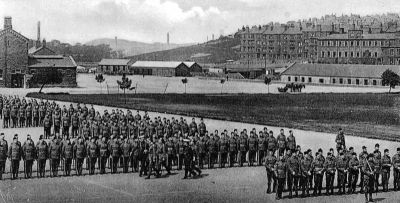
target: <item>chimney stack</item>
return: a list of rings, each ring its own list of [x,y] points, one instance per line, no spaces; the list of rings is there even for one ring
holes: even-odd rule
[[[4,19],[4,29],[12,29],[12,18],[10,16],[6,16]]]
[[[40,41],[40,21],[38,21],[37,26],[37,41]]]
[[[167,32],[167,45],[171,44],[170,43],[170,39],[169,32]]]

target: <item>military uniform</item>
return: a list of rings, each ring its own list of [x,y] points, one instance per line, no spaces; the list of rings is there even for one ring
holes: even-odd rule
[[[294,191],[297,198],[298,194],[298,189],[300,173],[300,164],[298,159],[294,155],[290,157],[289,157],[287,161],[288,171],[288,180],[289,196],[292,197],[293,190]]]
[[[219,140],[219,150],[220,162],[220,166],[221,168],[225,167],[226,161],[227,161],[228,145],[228,139],[225,137],[224,137]]]
[[[270,135],[267,140],[267,150],[274,152],[273,153],[274,155],[277,149],[277,142],[276,138],[272,135]]]
[[[64,160],[64,171],[66,176],[70,176],[71,172],[71,169],[72,161],[74,157],[74,145],[70,142],[66,143],[62,146],[62,157]]]
[[[335,139],[337,151],[339,151],[341,149],[345,149],[346,147],[345,142],[345,138],[343,133],[339,133],[336,137],[336,139]]]
[[[257,141],[256,137],[253,135],[252,137],[251,135],[248,141],[249,151],[249,160],[248,164],[249,166],[253,166],[255,161],[257,149],[258,144]]]
[[[334,157],[327,157],[324,164],[324,167],[326,171],[326,192],[328,195],[332,195],[333,194],[334,186],[334,180],[336,169],[336,161]]]
[[[22,149],[19,143],[13,143],[10,145],[8,157],[11,159],[11,167],[12,179],[14,179],[18,178],[19,168],[19,166],[22,154]]]
[[[278,160],[275,165],[274,167],[275,171],[275,175],[277,180],[277,186],[276,199],[281,199],[282,197],[283,190],[286,178],[287,168],[287,166],[285,162],[281,160]]]
[[[367,160],[363,162],[362,170],[364,175],[364,180],[363,185],[365,192],[365,197],[369,202],[367,195],[369,195],[369,198],[371,201],[372,197],[372,193],[374,189],[374,166],[375,168],[373,159],[372,161]]]
[[[322,185],[322,181],[325,168],[324,165],[324,160],[321,155],[317,157],[316,157],[313,163],[314,169],[314,190],[313,194],[316,196],[318,191],[318,195],[321,195]]]
[[[123,162],[122,167],[123,165],[123,171],[124,173],[128,173],[129,169],[129,163],[131,155],[132,149],[131,145],[128,141],[124,141],[121,145],[121,147]]]
[[[351,158],[348,165],[349,165],[348,172],[349,170],[349,183],[350,187],[349,188],[349,192],[347,193],[354,193],[356,189],[356,185],[358,180],[359,170],[360,163],[359,162],[357,158],[358,157],[353,157],[355,158]]]
[[[149,179],[151,175],[153,170],[155,171],[157,177],[161,176],[160,175],[160,170],[159,172],[157,165],[158,167],[158,159],[157,148],[157,144],[153,143],[152,142],[149,146],[149,150],[148,157],[149,163],[147,179]]]
[[[293,135],[289,135],[287,138],[286,146],[287,150],[292,150],[290,151],[294,152],[296,148],[296,140],[294,136]]]
[[[213,168],[214,166],[215,160],[216,162],[215,158],[217,153],[216,147],[214,146],[218,146],[218,144],[215,139],[216,138],[210,138],[207,143],[208,151],[208,168]]]
[[[132,171],[134,172],[138,172],[139,168],[139,158],[140,150],[139,141],[136,139],[132,139],[131,142],[131,148],[132,152],[131,159],[131,163]]]
[[[277,180],[274,172],[275,170],[275,168],[274,168],[277,161],[277,159],[274,154],[269,154],[264,158],[265,168],[266,166],[267,178],[268,181],[267,186],[267,193],[270,193],[271,191],[271,184],[273,180],[273,192],[276,192]]]
[[[359,162],[360,166],[359,167],[361,168],[366,160],[368,153],[364,152],[361,152],[359,155]],[[360,183],[359,185],[361,189],[360,192],[363,193],[364,189],[364,175],[362,170],[360,170]]]
[[[52,169],[51,173],[53,173],[53,176],[58,176],[58,169],[60,161],[61,153],[61,144],[56,140],[54,140],[50,143],[49,148],[49,154],[51,169]]]
[[[96,162],[98,158],[98,146],[93,142],[89,142],[87,148],[88,158],[87,160],[89,164],[89,174],[92,175],[95,173],[95,168]]]
[[[76,160],[75,162],[76,164],[76,169],[77,175],[82,175],[83,165],[84,160],[86,157],[87,152],[86,151],[86,147],[84,143],[82,142],[83,143],[78,143],[74,145],[74,152]]]
[[[229,138],[229,166],[232,167],[233,167],[236,161],[234,161],[238,159],[236,159],[238,152],[238,146],[237,139],[233,136]]]
[[[0,140],[0,180],[2,179],[2,175],[5,171],[5,166],[8,155],[8,146],[7,141],[3,140]]]
[[[391,157],[387,155],[384,155],[382,158],[382,163],[381,161],[382,166],[381,170],[382,174],[382,181],[383,191],[386,192],[388,191],[388,185],[390,177],[390,172],[392,163],[391,161]]]
[[[345,181],[347,177],[348,164],[345,158],[341,156],[340,155],[337,159],[336,164],[337,172],[338,170],[337,182],[339,190],[338,193],[340,194],[344,194],[345,192],[346,184],[345,186]]]
[[[248,148],[248,141],[246,137],[244,136],[240,136],[239,141],[239,157],[238,155],[239,162],[239,166],[241,166],[242,167],[244,162],[246,161],[246,155]]]
[[[35,147],[33,141],[29,140],[27,140],[24,144],[22,149],[23,151],[23,155],[25,166],[24,165],[25,171],[25,175],[27,178],[31,178],[32,176],[32,167],[34,160],[36,157]]]
[[[258,166],[262,165],[262,161],[263,161],[265,156],[266,156],[267,149],[267,145],[266,138],[263,137],[265,136],[260,135],[260,137],[259,137],[257,142],[258,146],[257,145],[258,153],[258,157],[257,155],[258,159],[257,162]]]
[[[101,142],[100,140],[98,147],[99,145],[100,159],[100,174],[104,174],[106,173],[106,169],[107,159],[109,158],[109,154],[108,147],[107,143],[102,140]]]
[[[140,169],[139,176],[142,176],[142,174],[147,175],[149,160],[148,161],[149,146],[147,142],[145,141],[139,141],[139,151]]]
[[[175,154],[176,154],[174,146],[175,146],[172,140],[168,140],[165,145],[167,153],[166,156],[167,154],[167,164],[169,168],[172,168],[173,163],[172,165],[174,158],[175,160]]]
[[[278,156],[282,156],[283,155],[286,148],[286,136],[283,134],[279,134],[277,138],[278,152]]]
[[[40,140],[36,146],[37,148],[37,155],[38,169],[39,177],[45,177],[45,171],[46,161],[48,157],[48,148],[47,143],[43,140]]]
[[[398,153],[392,157],[393,170],[393,174],[394,178],[393,180],[394,190],[397,191],[400,189],[400,154]]]

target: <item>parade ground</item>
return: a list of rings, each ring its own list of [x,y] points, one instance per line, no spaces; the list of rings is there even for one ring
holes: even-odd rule
[[[205,202],[275,202],[275,194],[266,194],[266,175],[264,167],[235,167],[237,168],[203,170],[203,174],[199,177],[195,179],[189,179],[183,180],[184,171],[173,171],[171,176],[163,176],[157,179],[154,178],[147,180],[142,177],[139,177],[137,173],[119,174],[93,175],[37,179],[7,180],[1,181],[0,188],[0,202],[4,203],[13,202],[35,202],[39,203],[46,202],[50,203],[57,202],[194,202],[192,203]],[[340,195],[300,198],[286,199],[281,200],[278,202],[314,203],[334,202],[341,203],[353,203],[364,202],[364,195],[360,194],[352,195]],[[391,191],[386,193],[379,192],[377,195],[372,195],[376,202],[400,202],[400,193]],[[288,194],[284,192],[284,196]]]

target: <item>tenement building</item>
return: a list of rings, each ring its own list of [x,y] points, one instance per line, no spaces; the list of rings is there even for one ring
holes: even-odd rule
[[[376,20],[366,21],[352,21],[344,19],[338,20],[323,24],[315,24],[315,22],[292,22],[285,24],[271,23],[263,26],[243,27],[239,32],[241,45],[240,52],[240,64],[244,65],[259,64],[260,66],[272,63],[303,62],[301,63],[357,64],[398,65],[400,54],[400,30],[396,23],[377,23]]]

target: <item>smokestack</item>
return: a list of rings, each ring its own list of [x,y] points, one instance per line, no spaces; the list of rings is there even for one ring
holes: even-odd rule
[[[212,40],[214,40],[214,34],[212,34]]]
[[[115,36],[115,45],[116,49],[115,47],[116,51],[118,49],[117,36]]]
[[[10,16],[6,16],[4,19],[4,29],[12,29],[12,18]]]
[[[37,41],[40,41],[40,21],[38,21],[37,26]]]
[[[167,45],[171,44],[170,43],[170,39],[169,32],[167,32]]]

